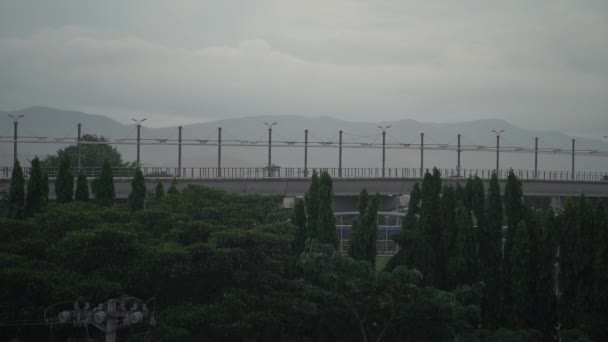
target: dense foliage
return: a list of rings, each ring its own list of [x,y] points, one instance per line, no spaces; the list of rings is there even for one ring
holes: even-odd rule
[[[122,157],[116,148],[107,144],[105,138],[90,134],[84,134],[81,139],[84,143],[80,145],[80,155],[81,167],[101,167],[106,159],[112,167],[125,167],[134,166],[134,164],[123,162]],[[78,145],[71,145],[63,149],[58,150],[56,155],[48,156],[42,163],[45,168],[58,168],[63,158],[68,157],[71,162],[71,167],[77,167],[78,157]]]
[[[562,341],[606,340],[608,297],[603,286],[608,280],[608,217],[605,205],[583,197],[569,201],[561,212],[531,210],[524,202],[520,183],[512,174],[507,182],[504,210],[496,177],[490,183],[487,198],[481,182],[471,178],[464,188],[443,185],[438,171],[425,177],[422,187],[415,185],[410,197],[410,203],[398,241],[400,249],[383,270],[374,270],[378,198],[362,193],[349,257],[338,253],[331,204],[331,181],[326,173],[316,174],[304,199],[296,199],[293,211],[281,210],[282,196],[236,195],[193,185],[179,192],[176,186],[164,196],[144,196],[159,183],[146,185],[136,174],[131,195],[143,204],[79,201],[41,205],[27,217],[0,219],[0,340],[30,341],[103,339],[95,329],[84,329],[68,324],[43,324],[45,312],[54,315],[63,307],[69,309],[72,303],[53,305],[82,296],[93,305],[126,295],[142,298],[156,313],[157,325],[152,327],[141,324],[119,331],[119,340],[150,341],[553,341],[560,335]],[[554,282],[554,262],[560,262],[559,282]],[[502,222],[507,222],[506,240],[502,254]],[[554,289],[559,284],[559,302]]]
[[[104,207],[112,206],[114,203],[115,195],[115,191],[112,168],[109,160],[105,160],[103,164],[101,172],[99,178],[95,179],[92,184],[92,189],[95,195],[96,200],[98,205]]]
[[[56,201],[59,203],[66,203],[72,201],[74,193],[74,176],[73,176],[71,163],[69,155],[65,154],[60,158],[60,161],[57,178],[56,177],[55,185]]]
[[[436,170],[426,174],[421,187],[415,186],[410,197],[410,203],[401,232],[395,239],[401,250],[387,263],[386,272],[403,266],[420,270],[423,276],[422,283],[452,292],[462,286],[479,284],[483,286],[480,325],[487,329],[506,328],[531,334],[527,340],[556,341],[560,335],[562,340],[584,340],[585,335],[599,341],[608,339],[608,330],[605,323],[608,319],[608,297],[601,284],[608,278],[608,230],[606,205],[600,200],[595,204],[586,197],[567,201],[564,209],[556,214],[551,210],[540,210],[526,205],[521,183],[511,171],[506,181],[503,208],[498,177],[492,176],[486,197],[483,182],[478,178],[470,178],[464,188],[445,186],[439,197],[441,180]],[[503,235],[503,224],[507,228]]]

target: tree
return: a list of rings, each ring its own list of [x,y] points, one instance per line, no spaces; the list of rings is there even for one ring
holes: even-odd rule
[[[46,172],[44,172],[42,180],[42,184],[41,188],[42,194],[42,200],[44,201],[43,206],[46,206],[48,203],[48,198],[50,190],[49,187],[49,182],[48,173]]]
[[[9,214],[9,218],[23,218],[23,209],[25,197],[25,182],[22,169],[20,165],[18,160],[16,160],[13,167],[10,184],[9,190],[8,203],[9,208],[8,212]]]
[[[352,224],[352,229],[349,250],[349,256],[356,260],[361,260],[365,259],[366,241],[368,239],[367,234],[367,230],[365,226],[366,219],[365,217],[369,200],[369,196],[367,190],[363,189],[360,193],[358,202],[359,214]]]
[[[133,179],[131,183],[131,192],[128,199],[129,208],[131,212],[135,212],[144,208],[144,204],[147,191],[143,174],[140,168],[138,166],[135,170]]]
[[[511,312],[512,310],[509,306],[513,303],[513,299],[511,291],[511,282],[506,280],[512,278],[511,273],[511,264],[512,258],[510,254],[513,247],[513,235],[517,227],[524,217],[525,207],[524,207],[522,186],[521,181],[517,178],[512,170],[509,173],[505,187],[504,200],[507,226],[506,239],[504,250],[503,263],[503,279],[505,279],[503,289],[504,312]]]
[[[456,242],[457,237],[456,212],[456,206],[455,191],[453,186],[444,186],[443,189],[441,199],[441,216],[443,251],[445,258],[444,270],[442,280],[443,288],[450,290],[456,288],[457,285],[455,267],[454,267],[457,255]]]
[[[128,167],[133,165],[131,164],[123,162],[122,157],[116,148],[107,144],[106,140],[103,136],[99,137],[89,134],[84,134],[81,139],[82,141],[90,143],[86,144],[81,144],[80,158],[82,167],[102,167],[105,160],[109,161],[110,165],[113,167]],[[60,166],[62,159],[67,156],[72,161],[78,160],[78,145],[71,145],[63,149],[57,151],[57,155],[47,157],[42,163],[44,167],[56,168]]]
[[[456,249],[457,253],[455,265],[456,267],[456,278],[458,284],[471,284],[478,281],[478,264],[477,259],[475,235],[473,231],[471,216],[470,212],[464,207],[463,203],[458,203],[455,217],[457,228]]]
[[[28,217],[33,215],[41,210],[45,203],[44,197],[43,180],[43,176],[41,168],[39,159],[37,157],[32,160],[31,164],[31,168],[30,175],[27,188],[27,192],[25,201],[24,214]]]
[[[530,326],[532,317],[530,317],[531,306],[530,293],[532,289],[530,285],[530,280],[533,275],[529,273],[529,267],[532,255],[530,249],[530,239],[526,223],[522,219],[513,234],[513,247],[509,255],[511,268],[511,277],[508,279],[513,300],[510,306],[510,311],[506,312],[507,320],[513,328],[525,328]]]
[[[72,201],[74,190],[74,178],[72,173],[72,169],[70,160],[69,155],[65,154],[61,156],[58,174],[55,184],[55,188],[56,198],[57,203],[67,203]]]
[[[177,183],[176,178],[173,178],[172,182],[168,190],[167,191],[167,195],[174,195],[179,193],[179,191],[177,188]]]
[[[83,170],[81,169],[77,178],[77,182],[75,196],[75,200],[78,201],[85,202],[89,202],[89,187],[88,182]]]
[[[353,224],[349,254],[354,260],[364,260],[370,262],[372,268],[375,268],[375,260],[377,252],[376,247],[377,233],[378,227],[377,223],[378,219],[377,215],[380,198],[378,194],[370,199],[367,190],[363,189],[359,197],[359,215]]]
[[[426,285],[434,284],[433,275],[434,261],[433,256],[434,256],[432,248],[425,239],[422,232],[420,216],[422,192],[418,183],[415,183],[410,194],[410,199],[406,215],[402,223],[402,227],[400,232],[394,239],[399,246],[399,250],[386,264],[385,271],[390,272],[400,266],[406,266],[420,271],[423,276],[422,283]]]
[[[488,189],[488,198],[487,217],[484,232],[481,237],[480,244],[480,253],[481,277],[486,284],[486,289],[482,306],[484,319],[484,322],[491,327],[500,325],[500,320],[502,309],[502,292],[501,285],[502,281],[501,277],[502,271],[502,252],[503,248],[502,237],[503,211],[500,190],[497,174],[493,172]]]
[[[110,162],[106,160],[103,165],[101,173],[99,178],[94,181],[93,186],[93,191],[94,191],[96,200],[99,206],[106,207],[114,205],[115,192],[112,169]]]
[[[306,218],[305,204],[303,198],[296,198],[292,215],[291,221],[294,225],[296,230],[294,236],[294,248],[298,256],[303,251],[306,242],[309,237],[309,233],[307,229]]]
[[[336,230],[335,219],[332,208],[333,191],[331,178],[327,172],[322,172],[319,181],[319,200],[318,219],[317,230],[318,238],[321,243],[332,244],[337,250],[339,243],[339,241]]]
[[[164,187],[161,181],[159,180],[158,179],[155,189],[155,199],[158,200],[162,199],[165,195]]]
[[[438,169],[434,167],[432,175],[427,172],[422,183],[421,196],[421,202],[420,223],[423,235],[428,244],[431,248],[433,255],[433,264],[431,278],[435,282],[432,284],[442,287],[442,282],[444,273],[445,257],[443,250],[441,223],[441,215],[440,196],[442,188],[441,185],[441,176]]]
[[[308,192],[305,195],[305,200],[307,219],[307,224],[308,226],[307,230],[311,238],[318,238],[318,224],[319,212],[320,190],[319,177],[317,171],[313,170],[311,181]]]

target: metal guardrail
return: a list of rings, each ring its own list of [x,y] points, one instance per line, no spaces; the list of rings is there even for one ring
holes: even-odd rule
[[[268,178],[289,179],[311,178],[314,168],[275,167],[270,169],[266,168],[247,167],[241,168],[189,167],[180,168],[168,167],[141,167],[145,177],[162,179],[175,177],[189,179],[264,179]],[[419,168],[385,168],[383,173],[381,168],[317,168],[316,171],[327,171],[332,178],[345,178],[352,179],[363,178],[368,179],[397,178],[410,179],[423,178]],[[595,182],[608,181],[608,172],[575,172],[573,176],[570,171],[540,170],[535,174],[534,170],[513,170],[518,179],[527,180]],[[459,172],[455,169],[439,169],[444,178],[460,178],[465,179],[471,176],[477,176],[483,179],[490,179],[494,169],[463,169]],[[125,178],[133,177],[134,169],[126,167],[117,167],[112,169],[114,177]],[[87,167],[82,169],[86,177],[98,177],[101,173],[101,167]],[[7,179],[11,177],[12,167],[0,167],[0,179]],[[52,179],[58,175],[58,168],[45,168],[44,170]],[[510,170],[499,170],[499,178],[506,178]],[[26,179],[29,175],[30,167],[23,167]],[[72,172],[77,175],[79,170],[75,167]],[[424,171],[432,171],[428,169]]]

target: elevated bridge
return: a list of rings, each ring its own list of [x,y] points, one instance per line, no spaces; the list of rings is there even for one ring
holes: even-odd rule
[[[310,186],[312,169],[296,168],[271,169],[265,168],[171,168],[143,167],[148,189],[153,190],[156,182],[160,180],[167,190],[174,178],[180,190],[190,185],[200,185],[232,193],[247,194],[279,194],[286,197],[285,205],[289,207],[295,197],[303,196]],[[347,169],[328,168],[319,170],[327,171],[333,179],[334,201],[335,210],[348,211],[356,208],[357,197],[361,190],[366,189],[370,193],[379,193],[383,198],[381,210],[393,210],[407,205],[407,197],[416,183],[422,180],[419,170],[411,168],[385,169],[382,177],[382,169],[365,168]],[[566,171],[545,171],[513,170],[523,184],[523,191],[526,196],[551,198],[555,207],[559,207],[563,198],[579,196],[582,192],[589,197],[608,198],[608,174],[595,172],[579,172],[572,174]],[[487,187],[493,170],[484,169],[460,170],[441,169],[443,184],[464,185],[468,177],[477,175],[482,179]],[[118,199],[127,199],[130,192],[133,168],[114,168],[114,175],[116,195]],[[4,191],[8,192],[11,170],[8,166],[0,169],[0,192]],[[100,168],[82,168],[90,181],[101,174]],[[51,178],[50,198],[54,197],[53,180],[57,173],[56,168],[46,170]],[[499,181],[503,190],[509,170],[500,170]],[[26,178],[30,169],[24,167]],[[74,175],[79,172],[75,168]]]

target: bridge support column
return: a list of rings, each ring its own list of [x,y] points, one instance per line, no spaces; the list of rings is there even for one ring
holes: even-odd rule
[[[555,196],[557,197],[552,197],[551,200],[550,206],[555,210],[561,210],[563,207],[563,201],[562,197],[561,197]]]

